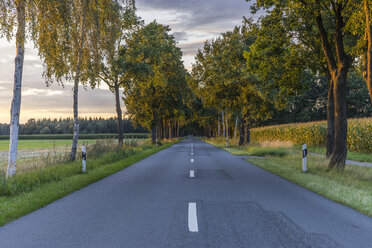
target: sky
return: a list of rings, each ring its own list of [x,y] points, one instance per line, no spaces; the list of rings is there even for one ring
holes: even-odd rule
[[[243,16],[250,17],[250,4],[243,0],[136,0],[137,13],[147,24],[155,19],[158,23],[169,25],[176,40],[183,53],[183,60],[186,68],[190,69],[198,49],[202,47],[205,40],[212,39],[222,33],[233,29],[233,27],[242,24]],[[32,43],[28,41],[25,48],[20,122],[24,123],[31,118],[49,118],[72,117],[72,86],[67,84],[63,87],[57,84],[46,87],[45,82],[42,76],[43,66]],[[10,107],[12,98],[15,50],[14,41],[9,42],[5,39],[0,39],[0,123],[10,123]],[[110,117],[115,115],[114,95],[103,85],[96,89],[79,89],[79,117],[94,116]]]

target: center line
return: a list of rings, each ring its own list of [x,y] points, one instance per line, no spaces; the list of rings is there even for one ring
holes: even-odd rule
[[[194,170],[190,170],[190,176],[192,179],[195,175],[194,174]]]
[[[189,203],[188,208],[188,227],[190,232],[198,232],[197,211],[196,213],[196,203]]]
[[[194,163],[194,159],[191,159],[191,163]]]
[[[190,154],[193,156],[193,153]]]

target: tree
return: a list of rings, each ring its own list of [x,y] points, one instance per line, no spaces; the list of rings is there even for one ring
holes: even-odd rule
[[[271,1],[261,0],[256,3],[255,8],[262,8],[269,9],[275,6],[281,6],[289,12],[292,11],[298,13],[298,17],[311,22],[315,22],[323,53],[333,85],[334,109],[334,127],[335,143],[329,165],[330,169],[336,168],[342,170],[345,168],[345,164],[347,151],[347,125],[346,82],[347,76],[354,60],[351,51],[350,46],[355,43],[355,37],[345,30],[345,26],[350,22],[350,16],[353,11],[353,7],[355,2],[334,0],[330,1],[312,0],[292,0],[287,2],[279,1]]]
[[[125,56],[120,54],[126,50],[122,47],[125,34],[132,28],[132,26],[139,22],[135,14],[135,4],[133,0],[120,10],[120,20],[118,25],[111,25],[107,33],[107,42],[103,44],[104,63],[102,62],[99,78],[108,85],[109,89],[114,93],[115,97],[116,110],[117,114],[118,138],[119,147],[123,145],[123,133],[122,112],[120,104],[120,96],[119,89],[125,81],[129,80],[128,74],[131,64],[125,61]],[[116,17],[110,22],[113,23],[116,21]]]
[[[193,66],[192,75],[198,86],[193,88],[196,94],[203,102],[206,108],[215,108],[221,111],[221,117],[223,129],[227,131],[228,125],[227,118],[232,112],[242,116],[241,120],[240,137],[240,146],[248,142],[250,122],[262,119],[267,119],[270,115],[271,110],[268,106],[273,105],[269,102],[275,99],[280,99],[278,94],[274,94],[272,88],[275,84],[268,84],[273,80],[260,80],[258,77],[261,71],[250,66],[251,71],[245,66],[246,58],[253,58],[254,52],[252,48],[256,38],[253,32],[246,30],[250,27],[244,26],[242,27],[236,27],[233,31],[224,33],[218,38],[204,44],[203,50],[199,50],[196,56],[196,62]],[[228,145],[228,134],[226,137]]]
[[[103,58],[101,50],[106,42],[109,42],[106,32],[114,25],[118,25],[120,20],[119,12],[120,8],[119,1],[113,0],[79,0],[57,1],[62,3],[61,11],[57,11],[62,18],[60,23],[50,20],[50,16],[44,13],[55,12],[55,7],[42,4],[43,0],[35,0],[34,3],[41,2],[42,11],[35,13],[32,17],[32,25],[36,28],[38,23],[45,23],[41,28],[37,28],[33,33],[33,38],[39,51],[39,56],[44,58],[44,77],[46,78],[47,84],[56,81],[63,84],[63,80],[74,80],[73,93],[73,102],[74,122],[73,127],[74,133],[70,157],[71,161],[75,161],[79,131],[78,106],[78,90],[81,82],[84,86],[90,85],[93,89],[96,85]],[[54,37],[58,37],[57,43],[50,42]]]
[[[55,29],[64,29],[64,16],[63,11],[66,10],[66,5],[64,1],[38,0],[33,1],[19,0],[10,1],[6,0],[0,0],[0,14],[1,18],[0,25],[1,38],[5,36],[9,41],[13,36],[13,28],[17,26],[16,39],[16,53],[14,79],[14,83],[13,98],[11,106],[10,136],[9,157],[7,172],[7,177],[15,176],[16,170],[17,149],[19,130],[19,121],[21,101],[21,92],[23,68],[24,56],[24,47],[26,39],[26,24],[30,22],[30,31],[32,35],[39,30],[43,29],[47,26],[54,26]],[[42,42],[36,39],[33,39],[36,46],[40,48],[44,48],[51,44],[58,44],[58,37],[50,36],[48,42]],[[45,9],[53,9],[52,13],[48,13],[48,21],[42,22],[34,22],[34,15],[46,15],[46,13],[41,11]],[[54,56],[61,56],[60,50],[54,50]],[[44,62],[48,61],[51,55],[47,54],[44,58]]]
[[[173,36],[169,34],[171,28],[159,24],[154,21],[147,25],[132,33],[126,41],[127,45],[125,54],[127,63],[132,63],[133,67],[138,69],[132,75],[130,79],[124,85],[124,100],[127,111],[135,123],[143,125],[151,130],[153,144],[159,136],[171,137],[174,130],[175,117],[180,114],[182,106],[182,89],[185,89],[186,83],[185,77],[186,73],[181,60],[182,53],[177,47]]]

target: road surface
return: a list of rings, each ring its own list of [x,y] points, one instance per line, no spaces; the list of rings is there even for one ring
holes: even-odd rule
[[[372,247],[372,219],[349,208],[333,202],[257,167],[235,156],[196,139],[188,138],[171,147],[141,161],[115,174],[82,189],[13,222],[0,228],[0,247],[8,248],[17,247],[141,247],[308,247]]]

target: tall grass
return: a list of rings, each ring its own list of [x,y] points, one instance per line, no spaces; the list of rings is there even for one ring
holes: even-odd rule
[[[9,179],[5,179],[5,174],[4,170],[0,170],[0,196],[15,196],[27,192],[29,192],[42,185],[48,183],[62,180],[75,175],[81,174],[81,152],[77,152],[77,160],[74,162],[69,162],[69,153],[65,152],[57,152],[54,147],[53,151],[43,156],[21,161],[21,169],[17,170],[17,175]],[[89,171],[106,164],[115,162],[154,147],[143,141],[140,146],[139,143],[133,139],[129,144],[119,148],[115,140],[98,140],[93,144],[87,145],[87,171]]]

